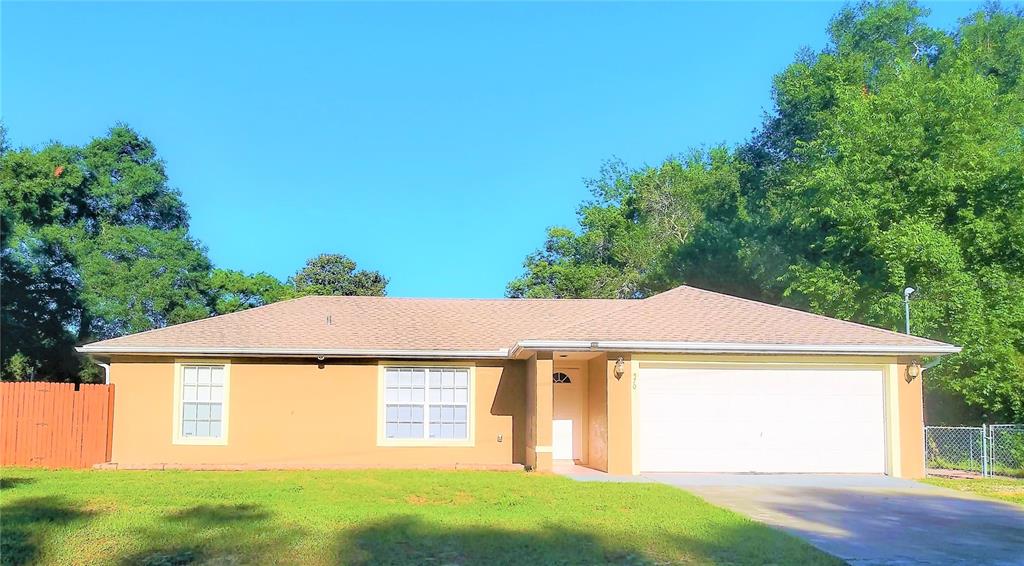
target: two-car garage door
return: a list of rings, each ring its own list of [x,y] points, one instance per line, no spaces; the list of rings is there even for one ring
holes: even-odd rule
[[[882,368],[807,367],[803,366],[709,365],[678,367],[641,367],[637,387],[637,443],[639,472],[810,472],[883,473],[885,468],[885,436]]]

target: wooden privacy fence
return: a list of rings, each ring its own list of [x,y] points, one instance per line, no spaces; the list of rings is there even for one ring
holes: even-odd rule
[[[0,464],[9,465],[55,468],[63,467],[88,468],[95,464],[109,461],[113,419],[114,385],[81,384],[77,391],[75,384],[36,382],[2,382],[0,386],[0,434],[2,441]]]

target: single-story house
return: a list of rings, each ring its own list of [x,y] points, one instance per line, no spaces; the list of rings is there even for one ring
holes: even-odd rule
[[[340,296],[311,296],[85,345],[79,350],[108,365],[109,381],[116,386],[111,464],[120,467],[274,468],[402,467],[531,468],[544,471],[563,460],[615,474],[667,471],[883,473],[907,478],[923,475],[922,367],[915,360],[960,351],[953,345],[684,286],[642,300],[425,299]]]

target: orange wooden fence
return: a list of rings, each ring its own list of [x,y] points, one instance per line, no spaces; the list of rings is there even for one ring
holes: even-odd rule
[[[55,468],[63,467],[88,468],[95,464],[109,461],[113,419],[114,385],[81,384],[76,392],[75,384],[36,382],[2,382],[0,386],[0,434],[2,441],[0,464],[9,465]]]

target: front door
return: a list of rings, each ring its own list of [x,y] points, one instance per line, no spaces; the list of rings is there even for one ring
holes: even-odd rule
[[[553,396],[552,457],[556,460],[582,460],[583,410],[583,384],[578,369],[556,369],[552,377],[553,383]]]

